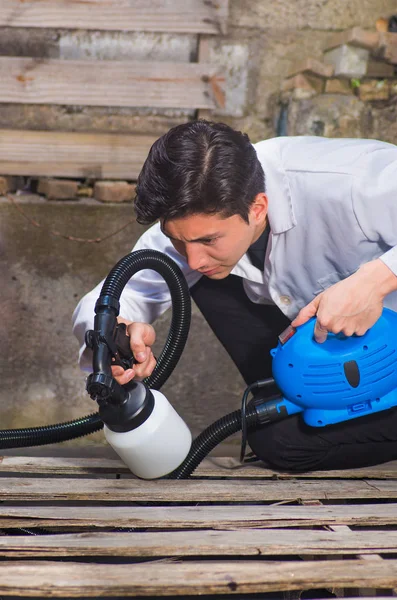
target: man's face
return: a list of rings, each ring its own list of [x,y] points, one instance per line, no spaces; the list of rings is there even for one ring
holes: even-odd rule
[[[169,238],[177,251],[186,258],[191,269],[195,270],[212,279],[222,279],[228,276],[236,264],[246,252],[249,247],[259,236],[265,228],[266,222],[267,202],[266,209],[260,211],[259,219],[256,211],[250,210],[249,223],[245,222],[238,214],[225,218],[218,214],[208,215],[202,213],[168,221],[162,224],[162,230]]]

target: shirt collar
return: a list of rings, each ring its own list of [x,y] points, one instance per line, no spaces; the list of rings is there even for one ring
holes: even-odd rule
[[[291,193],[287,177],[281,161],[280,149],[277,143],[277,137],[254,144],[254,148],[265,173],[266,191],[269,200],[268,217],[272,233],[275,235],[283,233],[294,227],[296,223],[293,207]]]
[[[268,220],[271,231],[270,240],[273,235],[282,234],[296,226],[296,219],[294,213],[290,189],[287,177],[282,164],[277,138],[274,138],[254,144],[254,148],[261,163],[265,174],[266,184],[266,193],[269,199],[268,216]],[[246,252],[230,273],[258,283],[264,282],[264,271],[254,268]]]
[[[249,247],[247,251],[237,263],[231,272],[232,274],[257,283],[264,283],[264,271],[265,257],[267,253],[269,243],[269,239],[271,235],[270,224],[268,222],[264,231],[256,241]]]

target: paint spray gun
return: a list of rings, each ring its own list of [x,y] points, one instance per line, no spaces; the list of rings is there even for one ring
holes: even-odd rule
[[[217,445],[232,434],[242,430],[241,460],[244,455],[247,431],[301,412],[306,424],[319,427],[374,413],[397,405],[397,313],[385,308],[376,324],[362,337],[329,334],[327,341],[319,345],[314,339],[314,318],[297,329],[290,327],[279,336],[278,346],[272,352],[274,378],[260,380],[247,387],[243,396],[242,409],[221,418],[200,434],[193,442],[189,429],[159,389],[172,372],[184,348],[190,324],[190,295],[184,276],[174,261],[162,253],[151,250],[141,250],[125,256],[111,271],[105,281],[96,305],[94,329],[86,332],[86,344],[93,350],[93,372],[87,379],[87,391],[99,406],[99,415],[104,423],[106,439],[136,476],[147,479],[165,477],[179,479],[188,477],[207,454]],[[127,281],[140,269],[153,269],[163,276],[170,290],[173,310],[172,322],[166,343],[152,375],[143,382],[132,381],[125,386],[119,385],[112,376],[111,364],[119,364],[125,368],[131,367],[133,359],[124,325],[117,323],[120,296]],[[248,395],[265,387],[265,395],[255,399],[247,406]]]

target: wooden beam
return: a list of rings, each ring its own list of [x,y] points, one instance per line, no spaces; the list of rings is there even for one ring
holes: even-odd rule
[[[347,536],[345,531],[319,531],[290,529],[249,529],[225,531],[200,530],[188,531],[123,532],[123,536],[118,532],[55,534],[37,536],[0,536],[0,557],[6,558],[59,557],[84,556],[137,557],[152,557],[173,556],[184,557],[213,556],[217,557],[236,556],[276,556],[280,555],[305,556],[329,555],[333,557],[340,555],[348,555],[373,556],[376,552],[384,554],[394,554],[397,546],[397,531],[353,531],[347,528]]]
[[[0,173],[14,175],[52,176],[104,179],[123,179],[132,180],[136,179],[152,144],[157,139],[151,136],[108,134],[91,134],[59,132],[8,130],[0,130]]]
[[[190,502],[194,503],[205,502],[266,502],[295,501],[307,499],[331,500],[358,499],[395,499],[397,495],[397,481],[389,480],[368,480],[364,481],[346,480],[335,482],[324,480],[271,481],[267,480],[250,482],[249,487],[245,480],[167,480],[149,481],[102,479],[69,479],[67,483],[57,478],[47,479],[44,486],[42,478],[13,478],[1,477],[0,482],[0,501],[81,501],[100,502],[105,501],[114,502]]]
[[[159,0],[155,2],[146,0],[86,0],[79,2],[71,0],[5,0],[0,0],[0,26],[47,28],[136,31],[183,33],[198,33],[215,34],[227,32],[228,0],[207,1],[203,0]]]
[[[244,507],[240,505],[200,506],[121,506],[79,506],[77,511],[75,506],[62,506],[55,504],[48,506],[8,506],[0,505],[0,528],[36,527],[50,529],[90,528],[95,530],[112,527],[123,528],[142,528],[146,530],[205,529],[231,529],[262,528],[327,527],[346,525],[361,527],[381,527],[397,525],[397,503],[371,503],[363,504],[323,505],[252,505]]]
[[[393,461],[374,466],[351,469],[324,471],[314,471],[298,473],[276,471],[265,467],[262,462],[241,464],[237,458],[212,456],[204,459],[193,473],[193,477],[216,477],[268,479],[397,479],[397,461]],[[134,477],[126,465],[119,459],[85,457],[87,458],[36,456],[0,456],[0,473],[6,473],[60,475],[71,474],[77,477],[86,475],[97,476],[109,474],[125,477]]]
[[[0,567],[0,593],[6,596],[57,597],[145,596],[154,597],[166,595],[183,597],[209,594],[228,594],[232,593],[247,594],[331,587],[336,585],[347,587],[369,586],[390,589],[396,584],[397,560],[392,559],[378,562],[369,568],[366,560],[267,561],[263,560],[218,561],[166,562],[156,561],[137,564],[112,564],[110,569],[101,564],[70,563],[43,561],[1,562]]]
[[[212,90],[212,83],[215,79],[218,86],[222,80],[217,74],[217,67],[195,63],[162,63],[126,61],[106,61],[38,59],[14,57],[0,57],[0,102],[9,103],[75,105],[128,107],[199,108],[213,109],[217,102]]]

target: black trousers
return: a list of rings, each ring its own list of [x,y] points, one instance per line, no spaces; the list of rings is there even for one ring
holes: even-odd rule
[[[256,456],[274,468],[281,470],[298,471],[341,469],[369,466],[397,459],[397,407],[389,410],[322,428],[310,427],[306,425],[300,415],[294,415],[283,421],[264,426],[249,434],[248,442]],[[234,362],[247,384],[271,376],[271,359],[269,351],[277,345],[277,337],[290,322],[276,306],[255,304],[249,300],[244,291],[241,278],[231,275],[222,280],[213,280],[203,277],[191,290],[191,295],[207,322]]]

